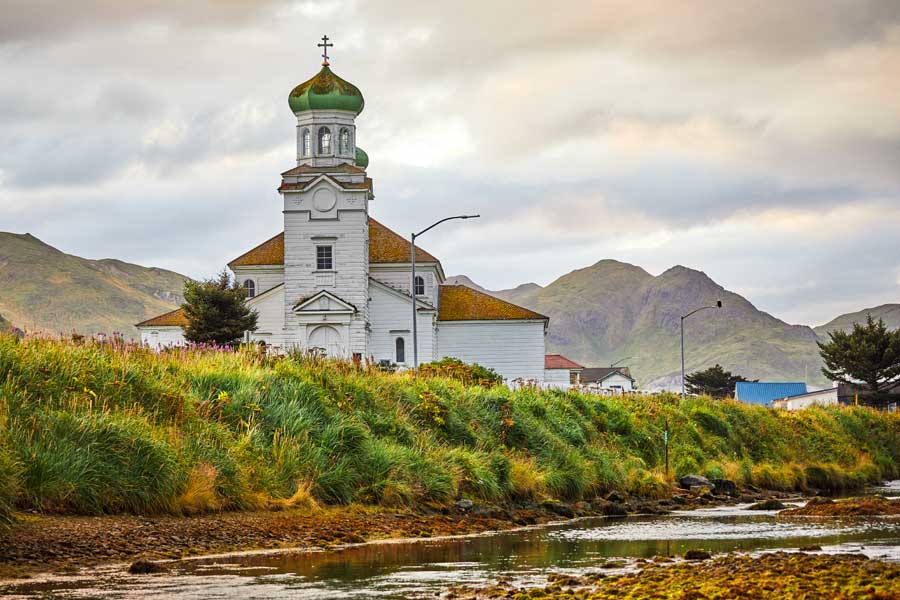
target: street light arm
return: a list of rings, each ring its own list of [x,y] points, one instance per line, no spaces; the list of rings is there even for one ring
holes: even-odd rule
[[[681,316],[682,321],[683,320],[700,311],[707,309],[721,308],[721,302],[716,305],[708,306],[704,306],[696,309],[685,315]]]
[[[630,356],[626,357],[616,361],[610,365],[610,368],[614,367],[618,364],[627,360],[637,358],[639,358],[635,356]]]
[[[419,237],[428,231],[442,223],[450,220],[459,219],[479,218],[481,215],[459,215],[442,219],[434,223],[428,227],[417,233],[412,234],[413,238]]]

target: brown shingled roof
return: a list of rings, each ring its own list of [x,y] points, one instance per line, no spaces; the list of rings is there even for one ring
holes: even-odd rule
[[[339,165],[327,167],[316,167],[305,165],[300,165],[282,173],[282,176],[291,176],[309,174],[342,173],[357,174],[365,173],[364,169],[355,166],[347,163],[343,163]]]
[[[549,320],[546,316],[465,286],[459,285],[441,285],[440,290],[440,296],[438,316],[439,321],[498,320]]]
[[[136,324],[136,327],[153,327],[174,326],[185,327],[189,324],[183,308],[177,309]]]
[[[240,266],[277,265],[283,265],[284,261],[284,234],[280,233],[228,263],[229,267]]]
[[[402,237],[382,224],[369,217],[369,257],[370,263],[410,263],[410,245],[409,240]],[[416,251],[416,262],[440,262],[434,256],[417,246]]]
[[[550,354],[545,356],[545,369],[567,369],[571,370],[584,368],[583,366],[559,354]]]
[[[405,239],[382,224],[369,217],[369,263],[408,263],[410,258],[409,242]],[[280,265],[284,264],[284,234],[280,233],[267,241],[228,263],[230,267],[239,266]],[[417,246],[416,251],[416,262],[439,262],[434,256]]]

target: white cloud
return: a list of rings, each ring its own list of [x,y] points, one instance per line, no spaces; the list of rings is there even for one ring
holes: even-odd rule
[[[677,262],[703,270],[727,287],[745,292],[766,310],[794,321],[828,320],[831,312],[900,299],[896,232],[900,226],[900,82],[900,4],[887,0],[834,1],[800,0],[773,5],[693,1],[668,5],[640,0],[569,3],[564,9],[536,2],[384,3],[349,1],[264,2],[191,0],[61,4],[37,0],[4,7],[0,34],[0,229],[30,232],[68,251],[93,257],[112,256],[203,276],[279,229],[278,174],[293,163],[294,121],[286,105],[287,92],[319,68],[318,38],[326,32],[336,45],[331,52],[334,71],[360,86],[368,102],[358,122],[360,144],[369,154],[377,195],[372,211],[397,231],[409,231],[451,212],[479,212],[483,219],[431,232],[425,246],[444,257],[447,272],[465,272],[487,287],[506,287],[526,281],[548,282],[568,271],[609,257],[634,262],[657,274]]]

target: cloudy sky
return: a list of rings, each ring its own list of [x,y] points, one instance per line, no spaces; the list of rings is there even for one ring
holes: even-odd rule
[[[694,267],[788,322],[819,324],[842,312],[900,300],[900,2],[893,0],[700,1],[491,2],[206,0],[63,1],[0,0],[0,230],[31,233],[65,251],[92,258],[113,257],[202,277],[215,273],[230,259],[281,230],[279,173],[293,166],[295,134],[286,94],[319,69],[318,38],[325,32],[333,39],[332,69],[362,89],[367,107],[357,122],[359,144],[369,153],[375,185],[374,216],[403,234],[450,213],[480,212],[480,221],[446,225],[423,238],[423,246],[442,257],[447,274],[463,273],[495,290],[533,280],[541,284],[607,257],[638,264],[656,275],[676,263]]]

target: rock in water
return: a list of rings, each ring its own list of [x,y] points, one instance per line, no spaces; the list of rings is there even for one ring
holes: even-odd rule
[[[575,513],[573,509],[570,505],[564,503],[551,501],[546,501],[541,504],[543,508],[560,516],[571,518],[575,518]]]
[[[724,495],[732,497],[737,497],[739,494],[736,483],[730,480],[724,479],[713,479],[711,481],[713,485],[713,492],[717,495]]]
[[[624,502],[624,497],[620,492],[616,491],[612,491],[606,496],[606,500],[610,502],[616,503],[620,503]]]
[[[705,477],[694,474],[690,474],[684,476],[679,479],[679,486],[684,489],[690,490],[692,487],[699,486],[703,486],[711,488],[713,487],[710,481]]]
[[[783,503],[776,499],[770,499],[755,503],[747,508],[750,510],[759,510],[763,511],[774,510],[781,510],[787,507]]]
[[[128,572],[131,574],[152,574],[163,573],[167,571],[167,569],[161,565],[150,561],[139,560],[129,565]]]

